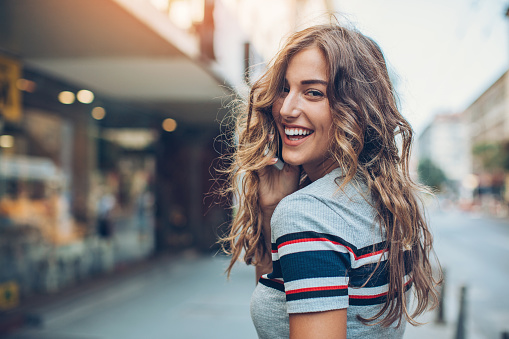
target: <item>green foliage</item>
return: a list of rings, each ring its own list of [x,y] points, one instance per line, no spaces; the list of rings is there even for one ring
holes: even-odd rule
[[[443,185],[447,182],[447,178],[443,171],[429,159],[425,158],[420,161],[418,167],[418,172],[419,180],[424,184],[431,187],[435,190],[439,191],[443,189]]]
[[[472,153],[478,160],[482,165],[484,169],[489,171],[500,170],[509,170],[509,143],[493,142],[488,142],[484,143],[479,143],[473,146]]]

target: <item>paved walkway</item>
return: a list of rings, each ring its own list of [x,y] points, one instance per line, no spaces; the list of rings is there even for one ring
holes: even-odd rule
[[[124,274],[121,278],[113,276],[99,284],[92,281],[78,289],[31,307],[24,310],[41,323],[40,327],[26,327],[10,335],[8,339],[160,339],[166,338],[249,339],[257,338],[249,313],[249,299],[255,284],[254,269],[241,264],[236,266],[229,282],[223,273],[229,260],[223,256],[203,257],[191,254],[162,260]],[[410,339],[430,338],[435,339],[452,339],[454,334],[453,325],[437,326],[433,322],[435,314],[429,314],[422,319],[431,322],[427,325],[415,328],[408,325],[405,338]]]

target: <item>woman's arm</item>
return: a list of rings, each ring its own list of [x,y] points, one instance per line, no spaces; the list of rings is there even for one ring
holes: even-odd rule
[[[347,309],[339,309],[324,312],[304,313],[295,313],[289,315],[290,333],[290,339],[313,339],[317,338],[338,339],[346,339],[347,317]]]
[[[309,193],[312,189],[290,196],[281,202],[277,212],[272,216],[273,237],[278,243],[279,260],[287,299],[286,308],[289,314],[290,339],[333,338],[346,338],[348,297],[349,271],[351,264],[351,258],[346,246],[347,242],[338,235],[346,226],[340,214],[341,208],[332,209],[328,203],[317,196]]]

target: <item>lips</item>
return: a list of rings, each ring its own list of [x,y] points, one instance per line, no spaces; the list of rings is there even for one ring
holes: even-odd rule
[[[310,129],[299,126],[283,126],[284,128],[285,136],[284,140],[286,144],[291,145],[291,146],[299,144],[313,133],[314,131]]]

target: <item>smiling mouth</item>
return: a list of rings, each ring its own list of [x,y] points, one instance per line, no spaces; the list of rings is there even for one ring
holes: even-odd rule
[[[303,128],[292,128],[286,127],[284,128],[285,134],[290,141],[297,141],[305,138],[314,132],[315,131]]]

